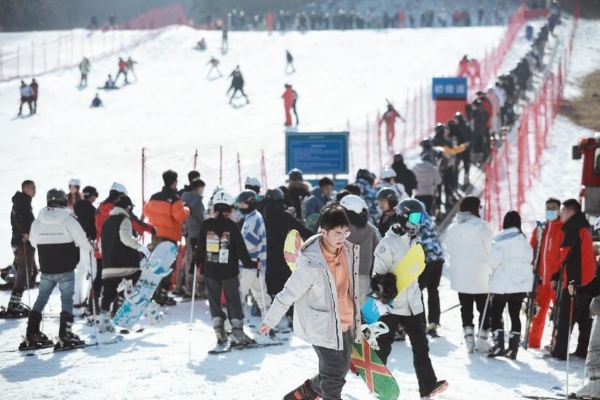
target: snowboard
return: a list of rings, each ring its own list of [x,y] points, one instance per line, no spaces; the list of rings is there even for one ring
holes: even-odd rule
[[[392,272],[396,277],[396,285],[398,293],[396,300],[400,295],[400,294],[410,286],[418,278],[425,268],[425,253],[421,243],[417,243],[416,245],[412,246],[406,255],[393,268]]]
[[[351,358],[351,371],[359,375],[365,382],[370,392],[375,394],[379,400],[395,400],[399,398],[400,390],[398,385],[395,379],[376,353],[371,347],[363,335],[361,335],[361,343],[353,343]]]
[[[300,250],[304,242],[302,238],[297,230],[291,230],[287,235],[284,244],[284,257],[289,268],[293,272],[296,267],[296,260],[300,252]]]
[[[114,324],[120,327],[131,329],[152,304],[152,298],[154,293],[163,277],[167,276],[171,271],[170,267],[174,261],[177,255],[177,246],[170,242],[163,242],[158,244],[148,259],[145,259],[140,262],[142,273],[136,284],[129,290],[125,290],[125,301],[114,317]]]

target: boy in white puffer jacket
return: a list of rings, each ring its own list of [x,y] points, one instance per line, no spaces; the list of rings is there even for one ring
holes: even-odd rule
[[[494,347],[488,357],[506,356],[515,359],[518,351],[521,329],[520,312],[523,300],[527,296],[527,292],[531,290],[534,276],[532,271],[533,251],[527,239],[521,230],[521,217],[516,211],[510,211],[504,216],[503,230],[493,237],[492,250],[487,262],[493,271],[490,280],[491,306],[491,326],[493,333]],[[507,304],[511,323],[511,327],[508,350],[505,350],[504,331],[502,315]]]

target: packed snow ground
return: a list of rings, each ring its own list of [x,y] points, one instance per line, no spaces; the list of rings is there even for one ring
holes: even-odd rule
[[[496,40],[500,31],[495,28],[449,29],[442,31],[355,32],[275,36],[251,33],[231,34],[231,50],[223,60],[222,71],[228,73],[238,62],[245,74],[252,103],[247,107],[231,109],[222,95],[229,85],[222,80],[205,82],[206,62],[218,40],[207,33],[209,53],[192,53],[191,46],[201,34],[177,27],[131,53],[140,63],[136,72],[141,82],[102,96],[108,107],[97,111],[87,109],[95,90],[77,91],[77,72],[65,71],[41,80],[40,115],[13,121],[17,85],[0,84],[0,121],[4,161],[0,169],[0,207],[8,216],[9,198],[22,180],[30,177],[38,182],[38,197],[33,201],[36,213],[43,204],[43,193],[52,186],[65,186],[70,176],[79,176],[85,184],[94,183],[102,194],[114,179],[126,183],[139,205],[139,149],[147,145],[153,171],[189,166],[194,147],[199,149],[201,162],[216,169],[217,152],[214,147],[223,144],[230,157],[238,150],[243,154],[244,175],[258,170],[258,152],[263,147],[268,155],[267,169],[275,184],[283,176],[281,88],[289,80],[300,92],[300,118],[312,129],[342,129],[347,118],[373,108],[394,89],[400,98],[408,84],[419,83],[433,74],[451,74],[469,38],[469,53],[474,55]],[[188,327],[190,302],[172,307],[162,325],[126,337],[122,343],[66,353],[29,357],[6,351],[15,349],[25,331],[26,321],[0,321],[0,385],[6,398],[149,398],[264,399],[279,398],[316,372],[316,356],[310,346],[293,337],[286,345],[209,357],[206,352],[215,343],[206,301],[197,301],[191,332]],[[564,363],[541,359],[540,351],[522,351],[516,361],[492,360],[465,352],[458,308],[442,314],[441,338],[430,341],[432,361],[439,379],[448,379],[451,387],[440,399],[514,398],[513,388],[544,394],[549,386],[564,385]],[[419,398],[409,342],[395,344],[388,366],[401,386],[401,398]],[[588,69],[572,69],[582,75],[596,67],[591,56],[598,53],[599,41],[590,32],[597,24],[581,21],[574,50],[574,64],[586,64]],[[57,335],[60,300],[55,293],[47,309],[43,331],[52,336]],[[362,380],[349,374],[343,399],[370,399]],[[297,55],[297,75],[283,76],[284,50],[288,47]],[[444,278],[440,287],[443,310],[459,302]],[[580,385],[583,374],[583,360],[572,361],[572,382]],[[8,263],[11,258],[8,247],[10,231],[8,226],[0,233],[0,241],[7,244],[0,254]],[[564,132],[558,123],[550,136],[550,144],[559,148]],[[569,166],[574,163],[565,150],[548,161]],[[75,329],[83,338],[93,334],[93,329],[78,322]],[[114,69],[112,60],[96,64],[96,71]],[[452,62],[440,63],[439,48],[446,50]],[[92,87],[102,82],[105,76],[99,72],[91,77]],[[391,66],[378,61],[391,56],[399,60]],[[545,184],[533,187],[545,199]],[[228,183],[235,189],[236,176],[230,171]],[[404,46],[402,55],[393,55],[392,47]],[[6,304],[9,293],[0,292],[0,304]],[[578,180],[580,170],[573,166],[572,180]],[[210,188],[216,178],[207,173]],[[36,298],[37,288],[30,291],[32,301]],[[233,168],[232,157],[226,166]],[[570,87],[578,83],[569,79]]]

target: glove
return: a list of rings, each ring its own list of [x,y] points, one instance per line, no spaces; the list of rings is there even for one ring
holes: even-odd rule
[[[137,250],[143,254],[145,258],[149,258],[149,257],[151,253],[149,249],[145,246],[144,245],[140,245]]]

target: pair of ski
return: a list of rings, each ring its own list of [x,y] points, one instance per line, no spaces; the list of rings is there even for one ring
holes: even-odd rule
[[[579,397],[574,393],[570,393],[568,396],[562,388],[557,386],[554,386],[549,389],[553,392],[554,396],[536,395],[531,395],[523,393],[520,389],[514,389],[515,394],[523,398],[533,400],[563,400],[567,399],[582,400],[600,400],[600,398],[590,397]]]
[[[117,335],[112,338],[108,340],[101,342],[95,342],[95,336],[90,336],[90,341],[94,341],[94,343],[86,343],[82,345],[78,346],[68,347],[57,349],[52,348],[56,345],[53,343],[45,346],[41,346],[24,349],[5,350],[1,353],[18,352],[22,353],[27,356],[42,355],[46,355],[56,353],[66,352],[74,350],[84,349],[101,345],[107,345],[114,344],[118,343],[122,341],[124,337],[123,335]]]

